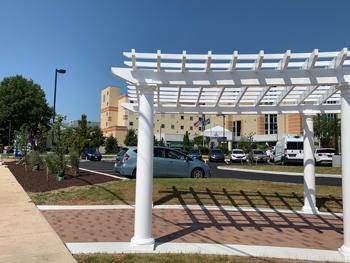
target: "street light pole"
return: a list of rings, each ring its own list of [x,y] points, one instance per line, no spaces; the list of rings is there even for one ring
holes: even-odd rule
[[[65,74],[66,72],[66,70],[64,69],[55,69],[55,79],[54,94],[54,102],[53,111],[54,109],[53,116],[53,123],[55,122],[56,110],[55,112],[56,104],[56,97],[57,81],[57,75],[58,73]]]

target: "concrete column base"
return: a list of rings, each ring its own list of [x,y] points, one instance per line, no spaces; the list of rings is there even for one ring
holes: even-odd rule
[[[316,207],[313,208],[309,206],[303,206],[302,209],[303,212],[311,214],[318,214],[319,212],[318,208]]]
[[[153,238],[149,238],[145,239],[133,237],[130,242],[130,248],[134,250],[141,251],[154,251],[155,247],[155,241]]]

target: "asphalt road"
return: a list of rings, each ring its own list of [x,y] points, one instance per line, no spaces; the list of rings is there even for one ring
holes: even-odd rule
[[[224,166],[228,164],[222,163],[208,163],[211,171],[212,178],[234,178],[238,179],[259,180],[275,182],[282,182],[303,184],[303,176],[284,175],[264,173],[245,172],[241,171],[235,171],[221,170],[216,167],[219,166]],[[83,168],[113,175],[117,175],[113,170],[114,161],[100,161],[102,162],[94,161],[85,161],[80,164],[81,168]],[[316,177],[316,185],[326,185],[341,186],[341,178],[334,178]]]

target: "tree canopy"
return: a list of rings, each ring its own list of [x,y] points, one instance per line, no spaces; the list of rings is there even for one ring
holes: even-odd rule
[[[30,80],[28,80],[21,76],[17,75],[18,76],[8,77],[4,78],[0,83],[0,144],[4,145],[8,144],[9,128],[10,121],[11,123],[11,131],[19,131],[23,125],[26,125],[30,134],[35,137],[40,134],[41,135],[48,129],[50,120],[52,116],[53,112],[52,108],[48,106],[44,92],[39,85]],[[11,132],[11,142],[14,137],[14,132]]]
[[[137,146],[137,136],[134,129],[129,129],[127,133],[125,138],[124,143],[127,146]]]

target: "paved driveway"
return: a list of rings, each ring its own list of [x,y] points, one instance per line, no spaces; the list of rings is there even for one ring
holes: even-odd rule
[[[219,166],[223,166],[228,164],[222,163],[208,163],[212,174],[212,178],[234,178],[238,179],[259,180],[277,182],[282,182],[303,184],[303,177],[301,176],[286,175],[263,173],[259,173],[239,171],[233,171],[221,170],[216,167]],[[117,175],[113,170],[114,161],[110,161],[103,161],[99,162],[95,161],[85,161],[81,163],[81,167],[87,169],[113,175]],[[316,177],[316,184],[321,185],[326,185],[341,186],[341,178],[324,178]]]

